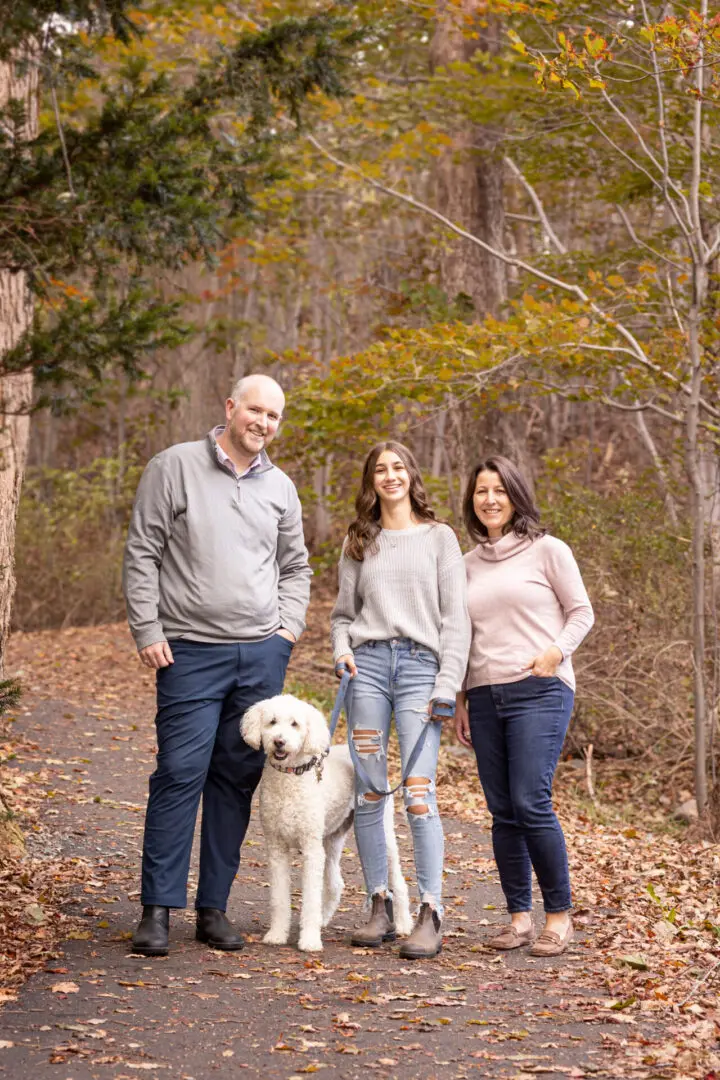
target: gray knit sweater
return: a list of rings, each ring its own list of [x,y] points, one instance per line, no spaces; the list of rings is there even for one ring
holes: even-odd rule
[[[359,563],[343,553],[339,566],[339,593],[331,618],[331,636],[335,660],[367,641],[406,637],[426,647],[436,655],[440,665],[432,697],[453,700],[461,687],[466,667],[470,638],[470,629],[467,611],[465,571],[459,544],[451,527],[441,524],[424,524],[404,530],[381,530],[378,539],[378,550]]]

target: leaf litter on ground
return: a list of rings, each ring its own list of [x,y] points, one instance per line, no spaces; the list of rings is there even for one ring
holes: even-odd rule
[[[585,1002],[568,1000],[562,1012],[586,1023],[604,1021],[628,1026],[645,1017],[664,1022],[667,1039],[651,1046],[625,1046],[624,1056],[633,1059],[634,1077],[658,1075],[654,1070],[671,1069],[676,1075],[720,1077],[720,1007],[720,849],[707,841],[689,842],[685,834],[629,822],[607,786],[602,787],[602,821],[589,806],[579,782],[561,782],[559,810],[568,841],[578,928],[587,935],[581,950],[557,976],[570,986],[586,964],[597,986],[598,998]],[[123,623],[106,626],[14,635],[10,642],[8,674],[20,676],[26,692],[15,713],[31,714],[41,702],[60,702],[100,721],[126,717],[126,702],[133,702],[133,714],[153,715],[154,678],[138,665],[132,639]],[[18,987],[53,956],[62,938],[92,936],[62,909],[69,896],[80,887],[91,893],[106,888],[96,870],[81,858],[38,857],[13,848],[0,852],[0,915],[4,944],[0,960],[1,1001],[14,1001]],[[0,784],[26,834],[43,835],[53,800],[65,798],[81,803],[109,794],[86,791],[81,770],[92,751],[93,730],[63,758],[53,758],[42,744],[27,735],[14,739],[11,713],[0,747]],[[330,597],[315,598],[307,632],[293,657],[287,687],[329,710],[335,686],[326,642]],[[490,825],[471,757],[444,731],[437,790],[442,813],[461,821]],[[495,867],[487,847],[454,865],[451,834],[446,841],[449,886],[473,873],[496,885]],[[127,733],[113,739],[133,741],[150,753],[155,743],[151,729],[130,721]],[[444,995],[425,1000],[426,1008],[461,1005],[461,984],[447,984]],[[471,952],[482,958],[475,963],[503,962],[473,942],[458,969],[467,971]],[[359,1000],[411,1000],[416,994],[376,995],[363,991]],[[369,977],[349,967],[345,979],[362,983]],[[55,983],[55,993],[76,993],[76,984]],[[392,775],[400,764],[394,743],[389,758]],[[462,895],[453,901],[453,914],[462,921]],[[131,813],[142,813],[143,808],[118,801]],[[316,978],[320,969],[310,966],[304,978]],[[165,1066],[124,1064],[128,1067],[153,1069]],[[316,1006],[307,998],[302,1007],[312,1011]],[[250,979],[245,971],[233,977]]]

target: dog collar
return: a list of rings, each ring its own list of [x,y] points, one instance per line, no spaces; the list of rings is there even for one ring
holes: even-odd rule
[[[315,768],[317,781],[321,780],[325,758],[329,755],[330,750],[329,746],[322,754],[313,756],[310,760],[300,765],[294,766],[283,766],[273,762],[271,758],[266,759],[266,763],[276,770],[282,773],[298,775],[302,775],[314,768]]]

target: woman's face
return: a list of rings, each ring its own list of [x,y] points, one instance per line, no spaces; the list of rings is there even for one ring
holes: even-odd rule
[[[475,513],[479,520],[486,528],[490,538],[497,538],[503,535],[503,529],[512,519],[515,511],[499,476],[496,472],[489,470],[483,470],[477,476],[473,501]]]
[[[389,507],[401,503],[404,499],[409,499],[410,483],[410,478],[405,464],[396,452],[386,450],[381,453],[376,463],[373,479],[374,489],[382,503]]]

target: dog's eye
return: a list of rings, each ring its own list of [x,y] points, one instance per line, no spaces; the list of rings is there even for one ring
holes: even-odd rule
[[[270,720],[269,726],[272,726],[276,724],[277,720],[274,718]]]
[[[291,725],[292,727],[297,728],[298,726],[297,722],[294,720],[292,720]]]

